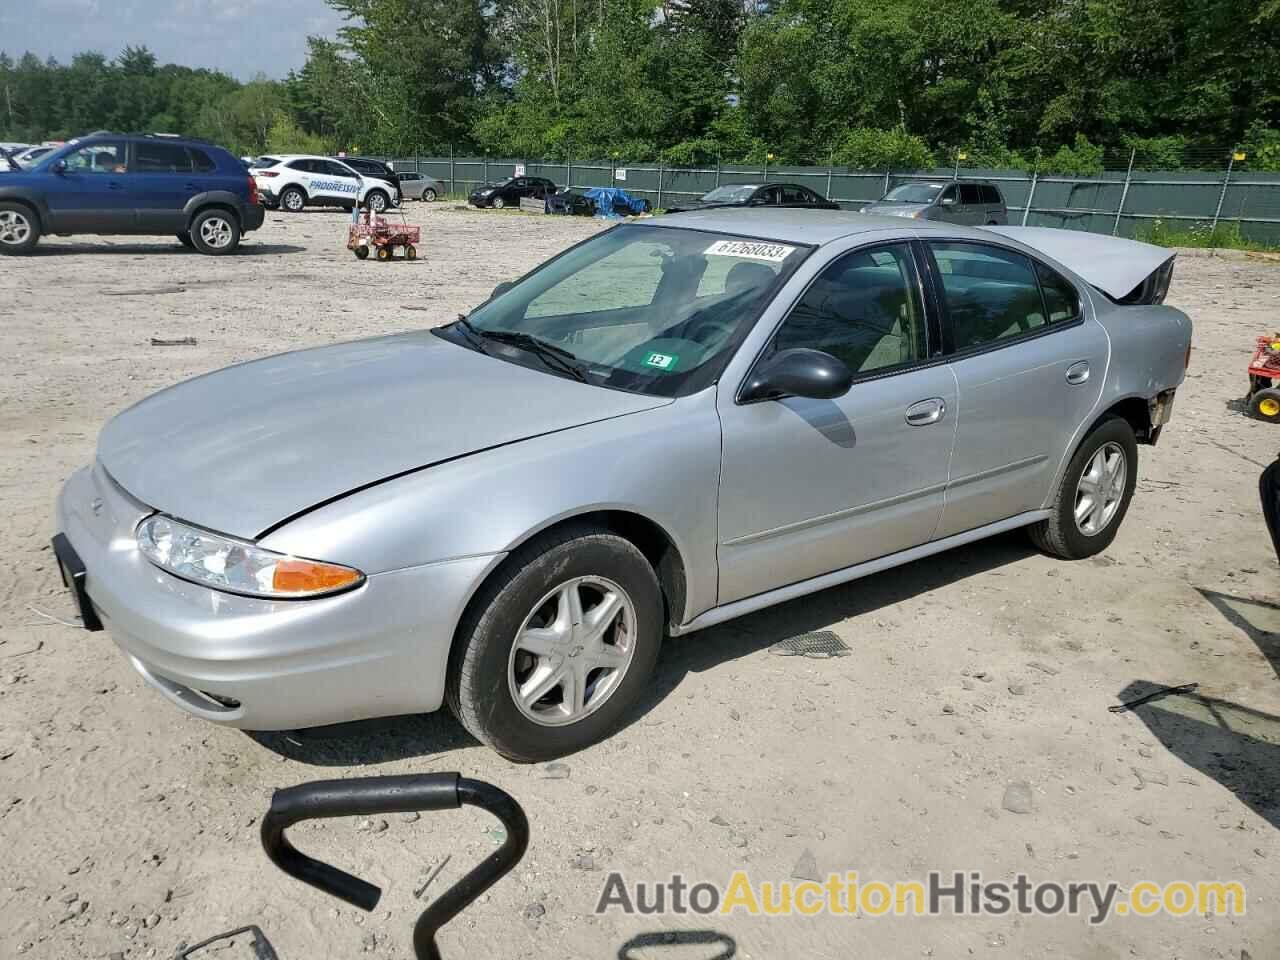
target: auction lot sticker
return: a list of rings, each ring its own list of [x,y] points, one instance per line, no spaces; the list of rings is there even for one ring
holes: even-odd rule
[[[777,263],[782,263],[788,255],[794,251],[795,247],[782,244],[754,241],[723,240],[714,243],[705,250],[704,255],[717,256],[728,256]]]

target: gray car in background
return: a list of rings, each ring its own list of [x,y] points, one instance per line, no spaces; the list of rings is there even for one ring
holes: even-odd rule
[[[1191,321],[1162,302],[1173,265],[1168,251],[1131,241],[1051,229],[977,229],[829,211],[750,209],[689,213],[618,226],[561,253],[448,326],[271,356],[177,384],[116,415],[100,433],[95,461],[69,477],[58,501],[55,552],[87,628],[106,628],[143,679],[185,712],[251,730],[291,728],[450,707],[470,732],[508,757],[532,761],[573,752],[617,730],[646,694],[663,637],[686,633],[1017,527],[1045,551],[1068,560],[1092,556],[1112,543],[1136,487],[1139,445],[1158,441],[1190,355]]]
[[[1003,225],[1008,223],[1007,208],[1002,194],[996,184],[980,181],[952,181],[940,180],[910,182],[893,188],[880,200],[863,206],[860,212],[886,216],[896,216],[974,226]]]
[[[445,193],[440,181],[421,173],[415,172],[402,172],[398,174],[402,198],[432,202]]]

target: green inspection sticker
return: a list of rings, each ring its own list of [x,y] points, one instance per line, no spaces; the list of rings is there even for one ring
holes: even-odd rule
[[[673,355],[654,352],[647,354],[643,361],[644,365],[666,371],[673,370],[676,366],[679,359],[678,355]]]

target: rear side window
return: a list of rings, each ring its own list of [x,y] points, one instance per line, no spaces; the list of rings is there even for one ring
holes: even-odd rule
[[[1039,278],[1050,324],[1075,319],[1080,313],[1080,304],[1077,291],[1071,283],[1044,264],[1036,263],[1036,270]]]
[[[1031,332],[1044,326],[1046,319],[1039,284],[1030,259],[1019,253],[979,243],[953,242],[929,242],[937,267],[956,351],[962,351]]]
[[[186,173],[192,170],[191,158],[184,146],[162,142],[140,141],[134,143],[134,158],[130,168],[132,172],[149,173]]]
[[[962,184],[960,188],[961,190],[961,202],[966,205],[979,205],[983,203],[982,191],[979,185],[975,184]]]
[[[896,367],[926,358],[927,352],[924,316],[920,303],[913,260],[909,246],[896,244],[851,252],[828,266],[809,287],[776,334],[773,347],[778,350],[803,347],[820,350],[838,357],[856,374]]]
[[[217,168],[216,164],[207,152],[201,149],[193,147],[189,149],[195,171],[203,173],[214,172]]]
[[[988,184],[984,184],[980,186],[983,198],[983,202],[989,205],[1003,205],[1003,200],[998,190],[994,185]]]

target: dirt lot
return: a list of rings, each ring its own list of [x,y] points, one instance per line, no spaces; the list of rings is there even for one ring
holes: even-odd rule
[[[300,830],[300,844],[384,886],[384,901],[368,916],[284,878],[259,853],[256,827],[273,788],[320,777],[453,769],[503,785],[527,806],[534,837],[524,863],[441,935],[445,955],[491,957],[903,957],[1280,958],[1280,607],[1275,606],[1277,565],[1258,511],[1256,475],[1280,447],[1280,430],[1245,418],[1227,403],[1242,393],[1251,338],[1280,325],[1280,265],[1253,260],[1182,259],[1170,299],[1197,322],[1193,367],[1159,448],[1143,448],[1137,499],[1107,555],[1073,565],[1036,555],[1018,534],[962,549],[667,644],[651,701],[619,737],[566,761],[568,772],[508,764],[467,738],[447,714],[362,725],[341,735],[248,735],[185,717],[140,681],[106,636],[55,623],[73,617],[48,548],[53,498],[63,478],[90,458],[104,419],[157,388],[226,364],[276,351],[445,322],[524,269],[598,228],[590,221],[467,213],[442,205],[410,208],[427,233],[417,264],[359,263],[342,248],[342,214],[273,215],[236,258],[201,258],[172,243],[47,241],[33,259],[0,262],[0,900],[0,958],[169,957],[177,945],[253,921],[263,925],[284,958],[408,957],[416,888],[451,854],[424,896],[429,899],[498,843],[485,814],[465,812]],[[1247,916],[1122,917],[1095,928],[1074,917],[888,917],[592,916],[609,870],[640,879],[724,880],[741,865],[762,881],[803,873],[806,850],[819,872],[857,870],[862,880],[922,879],[927,870],[982,871],[986,879],[1079,880],[1240,880],[1248,888]],[[854,650],[840,660],[775,656],[769,645],[805,630],[830,628]],[[1154,684],[1200,683],[1199,696],[1170,698],[1122,715],[1106,708]],[[1010,784],[1030,786],[1031,812],[1005,809]],[[189,336],[198,346],[155,347],[148,340]]]

